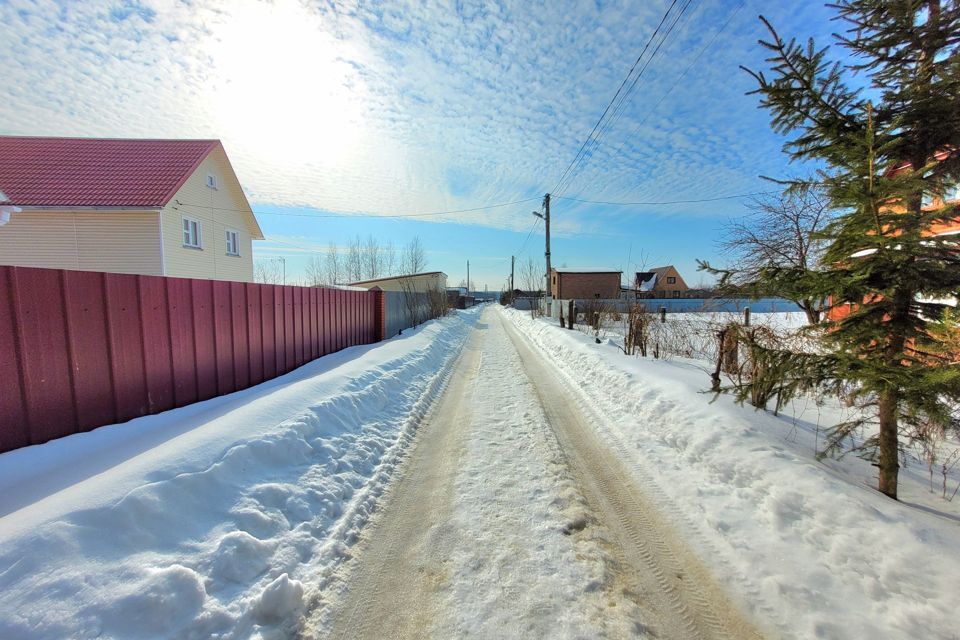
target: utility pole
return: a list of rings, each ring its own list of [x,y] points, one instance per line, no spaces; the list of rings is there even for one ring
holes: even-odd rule
[[[545,221],[546,235],[546,246],[545,250],[546,266],[546,274],[545,276],[546,284],[544,306],[544,311],[549,316],[551,312],[552,298],[550,285],[551,281],[550,240],[550,195],[548,192],[544,197],[543,201],[544,215],[534,210],[533,215]]]
[[[551,263],[550,240],[550,195],[548,192],[544,197],[545,218],[546,242],[545,254],[546,262],[546,288],[545,292],[546,308],[546,313],[550,316],[552,303],[551,280]]]
[[[469,298],[470,292],[470,263],[468,259],[467,261],[467,295]]]
[[[514,302],[514,289],[515,291],[514,282],[514,270],[515,256],[511,256],[511,264],[510,287],[509,298],[511,306]]]

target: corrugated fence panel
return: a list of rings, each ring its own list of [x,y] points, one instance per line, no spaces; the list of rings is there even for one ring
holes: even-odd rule
[[[263,350],[263,369],[264,379],[271,379],[277,375],[277,343],[275,328],[275,303],[276,289],[263,285],[258,285],[261,297],[261,307],[262,311],[261,318],[262,324],[261,331]]]
[[[355,320],[356,316],[356,300],[357,292],[351,291],[347,291],[347,339],[348,341],[347,346],[353,346],[357,341],[356,335],[357,329]]]
[[[350,342],[348,337],[349,333],[349,329],[348,325],[349,319],[349,302],[348,291],[341,290],[338,302],[339,330],[339,349],[350,347]]]
[[[191,280],[191,287],[193,306],[193,319],[194,341],[196,352],[196,361],[198,400],[204,400],[217,396],[217,364],[215,346],[215,330],[213,304],[213,289],[211,281],[203,280]]]
[[[236,388],[234,381],[232,309],[230,282],[224,281],[212,281],[214,324],[214,335],[216,359],[217,381],[217,395],[222,395],[233,392]]]
[[[232,312],[232,338],[234,362],[234,380],[236,389],[242,389],[250,386],[250,368],[248,322],[248,310],[246,302],[246,284],[238,282],[230,282],[230,289]]]
[[[0,369],[0,377],[3,381],[3,391],[0,396],[0,452],[30,445],[29,425],[23,387],[21,383],[21,368],[19,350],[17,343],[19,332],[16,317],[13,290],[13,267],[0,267],[0,328]]]
[[[273,325],[275,337],[275,358],[276,362],[274,375],[279,375],[286,372],[286,356],[285,337],[284,306],[283,291],[281,286],[271,286],[270,288],[273,294],[273,306],[274,316]]]
[[[343,301],[342,297],[344,292],[341,290],[333,290],[333,303],[331,309],[333,316],[333,327],[332,331],[333,339],[332,351],[338,351],[343,348],[342,339],[342,316],[344,309]]]
[[[29,415],[30,443],[39,443],[75,432],[76,424],[68,346],[66,337],[65,316],[61,288],[62,273],[58,270],[14,268],[14,300],[18,309],[17,318],[23,369],[21,373]]]
[[[110,273],[104,275],[106,295],[111,359],[114,384],[114,397],[118,422],[126,421],[147,413],[147,405],[143,342],[142,336],[138,284],[136,278]]]
[[[319,332],[319,320],[317,312],[318,310],[317,300],[319,292],[317,288],[308,288],[310,307],[309,316],[310,324],[310,359],[315,359],[319,357],[320,353],[318,344]]]
[[[105,285],[103,275],[99,273],[66,271],[64,275],[64,297],[69,328],[70,351],[74,390],[76,395],[77,425],[80,431],[117,421],[114,399],[113,376],[110,360],[110,354]]]
[[[167,277],[166,282],[168,309],[168,323],[170,328],[172,368],[174,384],[174,400],[176,406],[183,406],[197,401],[198,397],[196,349],[193,326],[193,305],[191,280]]]
[[[304,355],[303,351],[304,343],[303,305],[302,288],[298,287],[293,287],[292,292],[293,326],[294,346],[294,353],[295,363],[297,367],[301,366],[304,361]]]
[[[264,380],[264,355],[262,337],[263,337],[261,292],[262,288],[258,285],[250,283],[244,284],[247,310],[248,349],[250,384],[258,384]]]
[[[164,277],[138,276],[139,286],[139,309],[141,320],[141,337],[143,341],[143,348],[147,410],[150,414],[174,408],[174,389],[171,358],[171,345],[169,321],[167,313],[168,304]]]
[[[262,382],[328,353],[376,340],[377,294],[373,292],[16,267],[0,267],[0,326],[9,329],[0,332],[0,379],[5,380],[0,402],[0,452],[196,402]]]
[[[284,373],[285,373],[295,368],[295,342],[294,327],[293,286],[282,286],[283,300],[284,333],[285,355],[285,364]]]
[[[332,346],[331,321],[330,310],[332,306],[331,297],[331,290],[327,289],[320,289],[321,298],[320,303],[321,307],[323,354],[325,355],[332,352]]]

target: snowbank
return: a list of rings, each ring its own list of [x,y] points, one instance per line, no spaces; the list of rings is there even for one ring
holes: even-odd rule
[[[432,323],[384,343],[353,348],[319,359],[287,375],[246,390],[187,407],[0,455],[0,638],[48,638],[267,637],[292,630],[304,605],[304,575],[318,586],[349,551],[421,415],[442,384],[477,314],[473,309]]]
[[[582,393],[577,401],[598,417],[597,429],[630,464],[641,484],[688,536],[690,542],[750,612],[777,635],[800,638],[955,638],[958,632],[960,557],[960,508],[926,491],[924,470],[912,468],[901,471],[901,503],[889,500],[872,489],[875,480],[868,464],[854,457],[819,464],[813,456],[818,430],[830,417],[822,406],[795,407],[795,414],[777,417],[701,392],[709,386],[708,364],[677,358],[670,361],[626,357],[614,343],[595,344],[593,337],[557,327],[555,323],[531,319],[528,313],[503,310]]]

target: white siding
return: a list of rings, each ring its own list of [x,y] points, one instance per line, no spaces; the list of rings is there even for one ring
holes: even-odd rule
[[[161,265],[157,212],[102,211],[38,211],[29,209],[15,214],[7,225],[0,227],[0,264],[21,266],[160,275]]]
[[[252,227],[245,198],[223,150],[217,147],[204,161],[180,189],[162,213],[162,222],[164,245],[165,274],[169,276],[245,281],[253,281],[252,234],[258,231]],[[184,215],[202,223],[202,249],[183,247],[182,219]],[[226,229],[238,231],[239,256],[227,255]],[[216,175],[218,189],[207,187],[207,174]]]

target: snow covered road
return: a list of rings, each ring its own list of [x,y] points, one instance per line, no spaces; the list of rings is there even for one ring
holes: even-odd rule
[[[0,455],[0,638],[254,638],[755,638],[955,638],[960,568],[960,509],[925,492],[922,474],[904,470],[904,503],[890,502],[864,484],[869,464],[817,462],[809,447],[821,422],[806,424],[802,415],[773,417],[700,392],[709,382],[698,361],[627,358],[615,345],[516,311],[487,306],[457,313],[383,343],[346,349],[257,387],[195,405]]]
[[[85,638],[249,638],[288,637],[299,627],[304,591],[318,588],[348,554],[423,414],[442,387],[478,313],[472,309],[429,324],[398,339],[337,352],[256,387],[197,404],[0,455],[0,636],[3,640]]]
[[[657,514],[616,457],[593,434],[589,418],[566,398],[577,390],[569,389],[497,310],[486,310],[454,372],[449,388],[420,429],[401,476],[392,483],[383,508],[364,535],[353,562],[347,563],[326,592],[318,595],[304,637],[365,638],[402,637],[465,638],[578,638],[582,637],[743,638],[759,637],[676,534]]]

